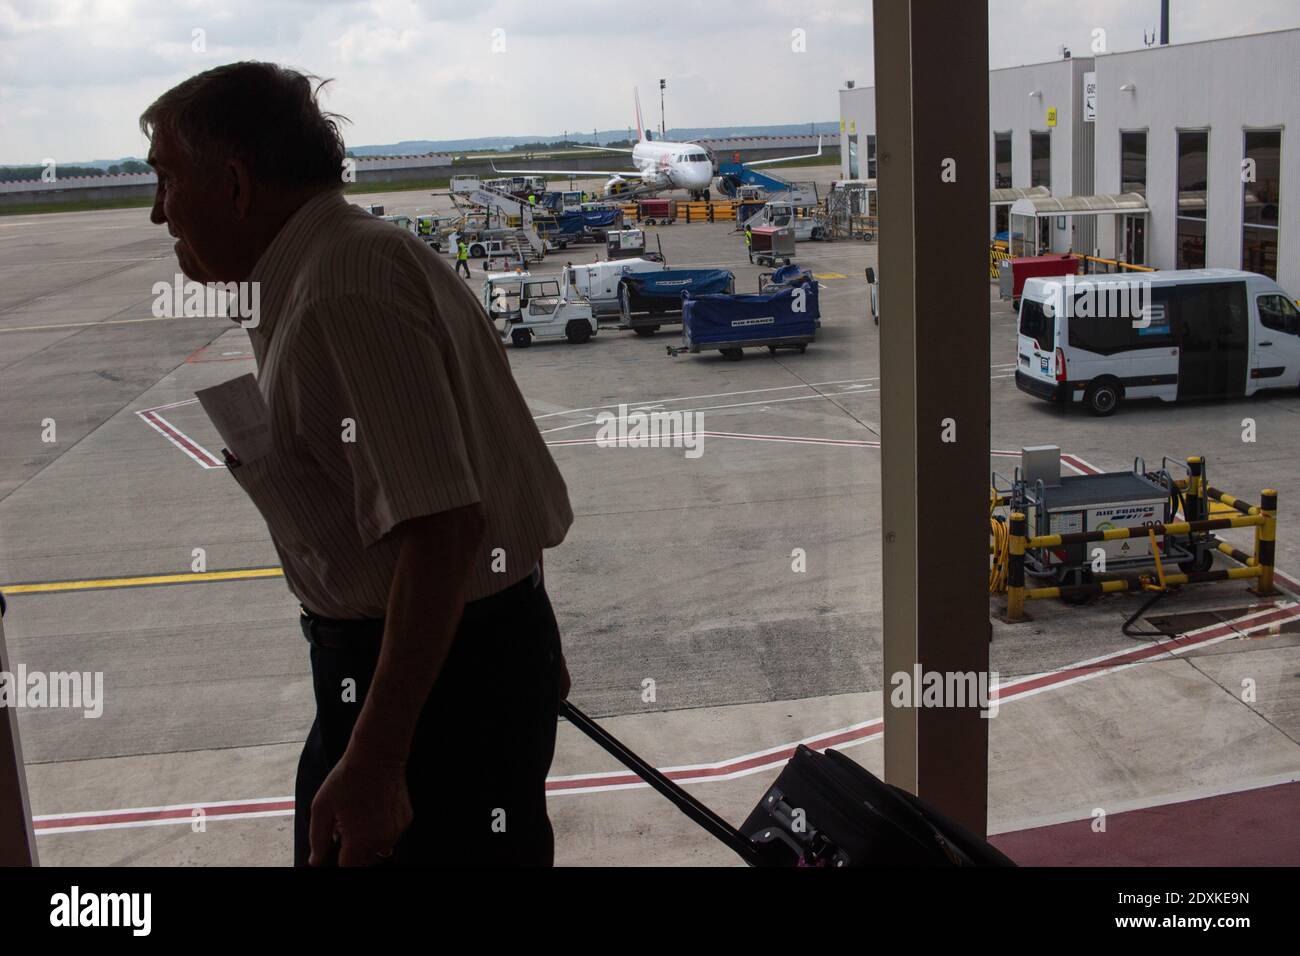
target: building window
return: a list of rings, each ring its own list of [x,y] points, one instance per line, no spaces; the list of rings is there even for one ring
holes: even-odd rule
[[[867,178],[872,179],[876,178],[877,174],[876,155],[876,139],[875,135],[868,135],[866,138],[867,160]]]
[[[994,188],[1010,188],[1012,184],[1012,132],[995,132],[994,181]]]
[[[1204,268],[1206,263],[1206,221],[1208,178],[1208,130],[1178,131],[1178,158],[1177,181],[1178,206],[1176,216],[1176,269]]]
[[[1244,140],[1243,189],[1243,236],[1242,269],[1277,278],[1278,226],[1281,134],[1279,130],[1265,131],[1246,131]]]
[[[1051,141],[1049,132],[1032,132],[1031,137],[1031,186],[1044,186],[1051,190]]]
[[[1147,184],[1147,131],[1121,132],[1121,193],[1136,192],[1145,196]]]

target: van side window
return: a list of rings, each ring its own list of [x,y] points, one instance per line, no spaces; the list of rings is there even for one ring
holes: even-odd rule
[[[1100,287],[1117,294],[1111,298],[1102,316],[1078,315],[1083,309],[1076,306],[1068,317],[1068,342],[1071,347],[1105,355],[1137,349],[1168,347],[1174,343],[1170,322],[1170,290],[1166,287],[1134,287],[1132,294],[1118,297],[1119,287]],[[1144,317],[1139,312],[1144,308],[1148,311]]]
[[[1271,330],[1292,334],[1298,334],[1297,322],[1300,318],[1300,312],[1291,300],[1282,295],[1272,294],[1257,297],[1257,304],[1261,325]]]

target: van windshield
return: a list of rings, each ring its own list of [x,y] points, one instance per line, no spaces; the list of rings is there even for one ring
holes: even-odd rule
[[[1024,297],[1021,302],[1020,325],[1020,334],[1033,338],[1037,343],[1040,350],[1051,351],[1054,345],[1055,319],[1044,311],[1044,304]]]

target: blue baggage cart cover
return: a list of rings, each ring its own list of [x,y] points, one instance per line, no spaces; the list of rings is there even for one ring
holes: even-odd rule
[[[811,340],[814,336],[819,315],[816,283],[765,294],[754,294],[685,296],[683,303],[683,342],[692,349],[729,343],[760,342],[790,338]]]
[[[676,300],[685,292],[695,295],[725,293],[734,278],[733,272],[723,269],[675,269],[628,274],[625,279],[632,285],[634,295],[645,297],[667,297]]]
[[[622,217],[622,210],[618,209],[611,210],[584,210],[579,214],[584,225],[588,227],[600,227],[612,225]]]
[[[811,271],[807,268],[794,263],[778,268],[772,275],[770,282],[777,285],[795,285],[803,283],[809,283],[813,281]]]

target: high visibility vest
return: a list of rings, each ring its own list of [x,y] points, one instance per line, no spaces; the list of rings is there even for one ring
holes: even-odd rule
[[[469,254],[469,249],[467,244],[463,241],[458,244],[457,255],[457,259],[461,261],[467,261]]]
[[[748,248],[751,244],[751,239],[752,235],[750,227],[747,226],[744,231],[744,236],[746,245]]]

